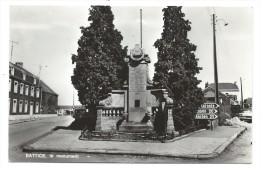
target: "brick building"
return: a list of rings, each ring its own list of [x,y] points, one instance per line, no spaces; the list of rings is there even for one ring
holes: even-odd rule
[[[9,116],[11,120],[13,119],[26,118],[30,117],[44,113],[45,112],[41,111],[41,107],[42,103],[44,103],[43,106],[49,105],[53,107],[53,106],[57,106],[58,95],[56,93],[46,92],[47,85],[43,82],[41,81],[34,75],[25,69],[23,68],[23,64],[22,62],[18,62],[15,64],[9,62]],[[44,99],[47,97],[54,97],[52,102],[48,102],[46,103],[42,101],[42,97]]]
[[[44,114],[54,114],[58,113],[56,111],[58,108],[58,94],[51,89],[47,84],[42,81],[41,80],[40,85],[42,90],[41,107],[41,113]]]
[[[10,105],[9,114],[12,115],[31,115],[36,114],[40,112],[40,104],[41,90],[39,86],[39,79],[38,79],[31,73],[23,68],[23,63],[19,62],[21,63],[12,64],[14,63],[9,63],[9,107]]]

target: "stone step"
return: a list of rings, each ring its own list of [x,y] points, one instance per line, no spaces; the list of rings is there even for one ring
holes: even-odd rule
[[[150,123],[133,122],[132,122],[126,122],[122,123],[119,127],[119,131],[122,132],[120,131],[125,132],[129,132],[140,133],[153,131],[154,128],[152,124]]]

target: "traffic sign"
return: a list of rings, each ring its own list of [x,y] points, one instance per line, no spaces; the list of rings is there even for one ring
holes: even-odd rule
[[[218,108],[220,106],[218,104],[214,103],[205,103],[201,105],[201,108],[207,109],[211,108],[210,109]]]
[[[198,109],[197,113],[199,114],[204,113],[214,113],[212,114],[219,112],[215,109]]]
[[[205,113],[201,114],[196,114],[195,120],[196,119],[203,119],[212,120],[218,118],[218,116],[212,113],[203,114]]]

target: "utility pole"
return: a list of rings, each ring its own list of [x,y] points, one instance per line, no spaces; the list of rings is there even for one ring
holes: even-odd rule
[[[219,105],[219,97],[218,82],[218,76],[217,63],[217,59],[216,44],[216,38],[215,31],[216,33],[215,26],[215,14],[213,14],[213,49],[214,65],[214,75],[215,91],[215,102]],[[218,110],[218,115],[220,114],[219,109],[219,107],[217,108]],[[220,119],[218,119],[218,124],[220,124]],[[217,117],[220,118],[220,116]]]
[[[140,9],[140,43],[142,49],[142,9]]]
[[[242,78],[240,77],[241,91],[241,108],[243,109],[244,108],[243,97],[243,93],[242,82]]]
[[[216,43],[216,37],[215,33],[216,33],[215,27],[216,25],[216,21],[221,21],[225,22],[224,23],[224,26],[226,26],[229,24],[223,19],[218,19],[216,20],[215,18],[215,14],[213,14],[213,48],[214,52],[213,50],[214,64],[214,72],[215,94],[215,101],[219,106],[219,97],[218,80],[218,75],[217,64],[217,60]],[[219,107],[217,108],[218,112],[218,125],[220,125],[220,111]]]
[[[13,50],[13,45],[14,43],[18,45],[18,42],[14,41],[11,41],[11,58],[10,62],[12,62]]]

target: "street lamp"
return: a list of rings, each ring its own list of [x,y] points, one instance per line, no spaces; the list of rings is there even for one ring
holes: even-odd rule
[[[40,91],[41,92],[40,95],[40,113],[41,115],[42,107],[41,103],[42,101],[42,89],[41,85],[40,74],[42,70],[42,69],[47,67],[45,64],[44,68],[42,65],[39,65],[39,72],[37,76],[39,80],[38,85],[38,89],[41,88]]]
[[[217,19],[216,22],[221,21],[225,22],[224,23],[224,26],[227,26],[229,24],[223,19]]]

